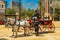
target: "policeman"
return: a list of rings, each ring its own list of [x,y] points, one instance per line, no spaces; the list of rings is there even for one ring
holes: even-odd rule
[[[38,26],[39,24],[38,19],[40,18],[40,14],[36,11],[38,10],[34,11],[36,12],[34,16],[34,24],[36,36],[38,36],[39,27]]]
[[[39,14],[37,10],[35,10],[35,12],[34,16],[38,17],[37,18],[37,19],[41,18],[40,12]]]

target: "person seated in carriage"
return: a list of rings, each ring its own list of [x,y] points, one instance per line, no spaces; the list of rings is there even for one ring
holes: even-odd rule
[[[30,25],[29,29],[30,28],[32,30],[31,28],[33,27],[33,19],[32,21],[30,17],[28,21]]]
[[[44,15],[44,19],[43,17],[44,21],[44,25],[48,25],[48,24],[52,23],[53,18],[51,18],[53,17],[48,14]]]

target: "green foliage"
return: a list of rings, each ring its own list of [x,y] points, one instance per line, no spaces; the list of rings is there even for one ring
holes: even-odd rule
[[[32,9],[27,9],[29,10],[24,9],[22,13],[22,17],[26,17],[29,16],[30,17],[34,15],[34,10]]]
[[[38,4],[41,5],[40,0],[38,0]]]
[[[6,14],[12,15],[10,14],[15,14],[17,12],[13,9],[7,9],[5,10]]]
[[[17,12],[13,9],[8,8],[8,9],[5,10],[5,14],[8,15],[15,15],[16,13]],[[9,17],[15,18],[15,16],[11,16]]]
[[[60,1],[60,0],[56,0],[59,1]]]
[[[34,10],[32,9],[28,9],[28,11],[27,15],[30,17],[34,15]]]
[[[58,7],[55,11],[55,14],[56,12],[59,16],[60,14],[60,9]]]
[[[56,8],[55,11],[56,12],[51,15],[53,16],[55,20],[59,20],[60,10],[59,8]]]
[[[25,9],[21,11],[23,11],[21,14],[22,17],[26,17],[27,15],[27,10]]]

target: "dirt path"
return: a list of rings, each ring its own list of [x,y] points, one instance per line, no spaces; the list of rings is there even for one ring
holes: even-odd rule
[[[3,27],[5,26],[0,26],[0,39],[1,39],[5,40],[3,39],[11,40],[60,40],[60,28],[56,28],[55,33],[47,33],[39,34],[39,36],[35,36],[35,34],[31,35],[33,36],[28,36],[24,37],[23,34],[23,32],[19,32],[18,35],[18,37],[16,38],[11,37],[12,33],[11,28],[8,28],[10,29]]]

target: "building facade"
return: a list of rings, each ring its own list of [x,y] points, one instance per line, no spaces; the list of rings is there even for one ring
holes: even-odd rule
[[[1,0],[0,1],[0,25],[6,24],[5,23],[4,21],[5,17],[5,3]]]
[[[4,19],[5,9],[5,3],[1,0],[0,1],[0,20],[3,20]]]
[[[12,2],[12,9],[13,9],[17,12],[19,12],[19,3],[15,2]]]

